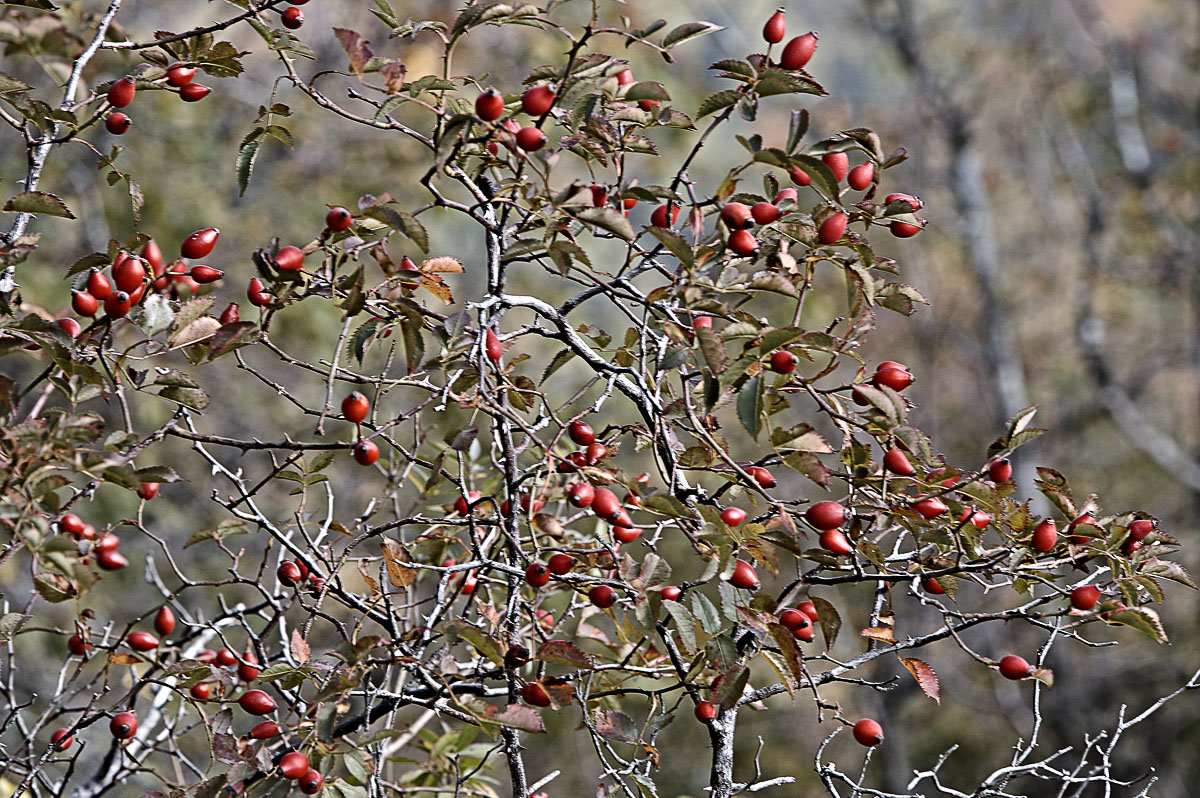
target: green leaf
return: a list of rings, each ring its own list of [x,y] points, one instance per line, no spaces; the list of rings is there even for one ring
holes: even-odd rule
[[[641,81],[630,86],[624,96],[624,99],[631,101],[650,100],[665,101],[669,101],[670,97],[664,86],[660,83],[651,81]]]
[[[691,246],[675,231],[653,226],[648,231],[653,235],[685,266],[693,266],[695,261],[695,255]]]
[[[696,337],[700,345],[701,351],[712,374],[719,375],[726,367],[728,355],[721,337],[710,328],[702,327],[695,330]]]
[[[24,624],[34,616],[21,613],[8,613],[0,617],[0,642],[8,642]]]
[[[459,639],[467,642],[481,654],[497,665],[503,667],[504,663],[504,657],[498,641],[495,637],[488,635],[476,627],[464,621],[452,621],[445,626],[443,630],[448,640],[452,642]]]
[[[37,191],[21,192],[10,198],[0,211],[6,213],[24,213],[45,215],[71,219],[76,218],[60,197],[53,194]]]
[[[708,597],[699,592],[692,592],[692,610],[705,632],[710,635],[715,635],[720,632],[723,626],[718,610]]]
[[[1105,619],[1108,623],[1125,625],[1138,630],[1160,643],[1165,644],[1169,641],[1161,621],[1156,611],[1148,607],[1132,607],[1110,613]]]
[[[169,386],[159,391],[159,396],[170,401],[175,402],[195,410],[202,411],[207,408],[211,400],[208,394],[199,388],[193,388]]]
[[[576,215],[579,220],[607,231],[627,241],[633,241],[637,234],[628,218],[614,208],[608,206],[601,208],[587,208],[579,211]]]
[[[676,601],[664,600],[663,605],[674,621],[676,629],[679,634],[685,653],[690,653],[696,650],[695,619],[689,612],[685,606]]]
[[[663,47],[668,49],[702,36],[724,30],[724,27],[707,21],[693,21],[678,26],[665,35],[663,42]]]
[[[756,440],[761,430],[763,411],[762,381],[761,376],[755,376],[746,382],[738,394],[737,405],[738,417],[744,427]]]
[[[0,72],[0,94],[6,93],[26,91],[31,90],[33,87],[5,73]]]
[[[247,190],[261,143],[258,138],[248,138],[241,143],[235,162],[237,181],[239,189],[239,196],[243,196]]]
[[[702,101],[696,115],[696,120],[722,109],[733,105],[743,98],[745,95],[735,90],[723,90],[707,97]]]

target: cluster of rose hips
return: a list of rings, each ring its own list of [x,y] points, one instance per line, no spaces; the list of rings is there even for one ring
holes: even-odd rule
[[[198,70],[196,66],[176,62],[167,67],[163,83],[177,89],[181,99],[186,102],[196,102],[202,100],[211,92],[211,87],[192,82]],[[112,108],[124,108],[130,105],[135,97],[137,85],[132,77],[125,77],[111,83],[105,98]],[[112,135],[122,135],[132,128],[133,121],[125,112],[115,111],[105,116],[105,127]]]
[[[290,587],[306,585],[311,595],[319,595],[324,589],[327,582],[324,578],[311,571],[307,565],[300,558],[294,560],[284,560],[278,567],[276,573],[278,579],[281,584]]]

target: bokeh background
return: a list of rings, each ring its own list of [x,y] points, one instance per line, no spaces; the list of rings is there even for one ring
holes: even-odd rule
[[[876,129],[888,150],[907,147],[910,159],[887,173],[887,188],[915,193],[927,203],[928,230],[884,251],[902,259],[905,278],[931,301],[910,320],[882,312],[865,359],[909,362],[916,372],[914,420],[953,462],[979,462],[1009,414],[1036,403],[1045,437],[1016,456],[1021,491],[1032,494],[1032,467],[1050,463],[1066,474],[1078,494],[1099,493],[1104,511],[1147,510],[1184,545],[1183,561],[1196,571],[1200,457],[1200,4],[1175,0],[863,0],[830,2],[787,2],[789,36],[813,29],[822,37],[810,70],[832,96],[809,102],[813,140],[856,125]],[[410,142],[321,114],[282,80],[273,57],[256,53],[240,80],[207,80],[215,94],[194,106],[161,92],[139,97],[134,131],[118,140],[93,131],[87,138],[103,150],[115,142],[128,148],[118,162],[141,179],[148,200],[141,228],[170,248],[197,227],[219,226],[230,279],[220,294],[236,300],[253,271],[248,254],[274,236],[299,244],[317,235],[326,204],[353,204],[360,194],[387,192],[411,204],[422,202]],[[894,663],[880,663],[873,677],[902,676],[887,697],[854,694],[855,711],[876,717],[893,733],[872,764],[895,791],[952,744],[962,746],[941,771],[948,783],[971,790],[975,777],[1003,764],[1012,740],[1029,733],[1029,685],[999,681],[954,650],[927,657],[941,676],[943,705],[936,708]],[[1115,632],[1121,646],[1094,650],[1060,644],[1049,663],[1060,676],[1044,699],[1045,751],[1080,742],[1084,733],[1114,726],[1121,703],[1136,711],[1184,683],[1200,662],[1200,621],[1194,593],[1175,586],[1163,611],[1173,643],[1162,648],[1131,631]],[[57,312],[69,302],[62,274],[72,261],[134,231],[127,197],[108,185],[83,147],[54,154],[42,188],[62,194],[80,221],[40,220],[44,246],[19,274],[27,300]],[[676,106],[690,113],[718,85],[705,71],[709,62],[754,51],[775,0],[640,0],[618,8],[637,25],[703,19],[729,28],[680,49],[675,66],[634,48],[627,51],[639,78],[664,80]],[[1157,796],[1190,796],[1200,775],[1197,696],[1183,696],[1122,742],[1116,762],[1123,777],[1158,769]],[[319,57],[299,65],[303,75],[344,67],[345,55],[329,28],[350,27],[371,40],[377,54],[403,58],[411,77],[437,70],[438,51],[429,39],[389,40],[367,1],[319,0],[304,6],[307,21],[299,36]],[[776,794],[817,795],[811,755],[828,729],[808,709],[743,713],[739,726],[746,778],[760,740],[763,773],[798,777]],[[484,83],[514,91],[531,67],[559,60],[562,48],[547,37],[510,28],[480,31],[455,60],[456,72],[488,75]],[[310,429],[229,366],[215,407],[233,435]],[[527,739],[533,774],[564,769],[551,795],[590,795],[595,783],[586,738],[569,734]],[[266,144],[248,193],[239,198],[233,165],[237,145],[272,94],[297,112],[288,122],[296,145]],[[705,738],[691,723],[676,723],[661,736],[663,795],[701,795]],[[208,475],[187,465],[188,485],[168,486],[147,512],[165,538],[183,541],[215,507],[205,501]],[[216,5],[128,1],[119,18],[132,36],[211,22]],[[460,300],[478,288],[480,247],[446,219],[428,221],[436,250],[462,258],[469,272],[452,284]],[[300,350],[311,336],[314,357],[326,357],[339,320],[312,314],[307,307],[281,317],[278,332]],[[793,102],[765,102],[757,130],[782,142]],[[24,157],[10,134],[0,136],[0,178],[10,186],[23,175]],[[399,17],[453,19],[457,3],[396,1]],[[97,60],[88,78],[99,83],[124,72],[129,63],[111,53]],[[710,191],[721,178],[721,157],[701,158],[691,175]],[[117,517],[135,508],[129,496],[100,492],[96,510]],[[230,37],[247,50],[261,44],[240,31]],[[185,457],[182,445],[166,443],[163,458]],[[100,616],[113,611],[98,594],[89,603]],[[44,637],[48,655],[60,656],[61,640]],[[11,566],[0,577],[10,587],[23,579]],[[517,291],[544,290],[517,275]],[[130,575],[128,591],[149,590]]]

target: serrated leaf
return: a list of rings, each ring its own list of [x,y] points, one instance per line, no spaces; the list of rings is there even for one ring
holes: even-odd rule
[[[813,603],[818,615],[818,623],[820,624],[827,648],[832,648],[838,636],[842,623],[840,615],[832,603],[818,596],[810,596],[809,598]]]
[[[664,600],[663,605],[674,621],[676,629],[683,644],[684,652],[688,654],[696,650],[697,643],[695,633],[695,620],[685,606],[675,601]]]
[[[728,355],[721,337],[710,328],[700,327],[695,332],[701,351],[712,374],[718,375],[724,371],[728,360]]]
[[[739,392],[737,400],[737,411],[739,419],[745,429],[756,439],[761,430],[763,411],[763,401],[761,381],[761,376],[755,376],[746,382]]]
[[[587,208],[580,211],[576,214],[577,218],[582,221],[600,228],[627,241],[633,241],[637,234],[628,218],[613,208],[608,206],[600,208]]]
[[[708,597],[699,592],[692,592],[692,610],[705,632],[710,635],[717,635],[723,627],[719,612]]]
[[[694,21],[679,25],[666,34],[663,41],[663,47],[668,49],[699,37],[724,30],[724,27],[707,21]]]
[[[0,71],[0,94],[27,91],[31,90],[33,87],[14,77]]]
[[[504,667],[504,658],[498,640],[472,625],[464,621],[451,621],[442,629],[448,639],[452,642],[456,639],[464,640],[472,646],[477,651],[498,666]]]
[[[624,713],[618,711],[601,709],[596,711],[592,720],[597,733],[606,740],[625,743],[638,743],[638,730],[630,717]]]
[[[568,666],[574,668],[590,668],[593,663],[592,657],[577,646],[567,641],[553,640],[547,642],[540,647],[535,658],[541,661]]]
[[[769,632],[782,653],[784,662],[790,675],[792,684],[788,686],[790,693],[793,685],[803,684],[805,677],[803,666],[803,657],[797,645],[793,633],[785,627],[778,623],[771,623],[767,625]]]
[[[911,658],[901,658],[900,661],[913,677],[926,695],[940,704],[940,687],[937,675],[927,663],[919,659]]]
[[[695,254],[691,246],[675,231],[659,227],[653,226],[648,229],[683,265],[691,267],[695,262]]]
[[[670,97],[664,86],[660,83],[652,81],[643,81],[630,85],[623,98],[629,101],[653,100],[658,101],[669,101]]]
[[[1132,607],[1110,613],[1105,619],[1108,623],[1125,625],[1135,629],[1150,637],[1161,644],[1165,644],[1169,642],[1165,629],[1157,612],[1150,607]]]
[[[735,90],[723,90],[707,97],[702,101],[696,115],[697,120],[714,112],[733,105],[740,101],[745,95]]]
[[[418,570],[408,565],[414,561],[406,548],[400,542],[387,538],[381,538],[379,545],[385,560],[385,564],[389,580],[394,587],[405,589],[412,584],[418,574]]]
[[[235,165],[239,196],[243,196],[247,190],[257,156],[262,142],[257,138],[245,140],[239,148],[235,161]]]
[[[17,194],[8,200],[0,211],[6,213],[25,213],[51,216],[69,219],[77,218],[69,209],[61,198],[51,193],[36,191],[30,191]]]

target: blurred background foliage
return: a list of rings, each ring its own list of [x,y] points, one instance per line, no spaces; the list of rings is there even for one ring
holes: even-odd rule
[[[1038,405],[1047,436],[1017,454],[1019,488],[1032,494],[1031,466],[1050,463],[1068,475],[1078,494],[1100,493],[1103,511],[1146,510],[1184,544],[1183,561],[1195,572],[1200,483],[1200,125],[1200,5],[1176,0],[856,0],[787,3],[789,36],[814,28],[822,38],[810,70],[833,96],[809,103],[812,141],[855,125],[876,129],[887,151],[904,145],[910,160],[887,173],[884,189],[914,192],[927,203],[928,231],[888,253],[901,258],[905,278],[931,301],[911,321],[885,313],[864,357],[908,362],[916,373],[914,421],[953,462],[980,463],[1014,402]],[[389,192],[408,207],[424,202],[414,144],[322,113],[280,79],[275,57],[256,51],[241,79],[206,79],[215,93],[195,106],[164,92],[145,92],[130,110],[136,127],[120,140],[93,129],[85,137],[97,147],[125,146],[119,165],[138,176],[147,197],[142,229],[171,252],[189,231],[211,225],[224,231],[213,264],[228,271],[217,301],[243,300],[251,253],[274,237],[300,245],[319,234],[326,204],[353,205],[360,194]],[[1029,733],[1029,684],[1001,681],[951,647],[926,652],[942,683],[943,707],[932,706],[897,664],[878,664],[876,678],[899,677],[895,691],[867,707],[868,692],[856,690],[851,711],[878,718],[891,735],[875,760],[895,790],[952,744],[961,746],[942,771],[947,783],[966,786],[1007,758],[996,742]],[[1200,621],[1192,593],[1173,587],[1163,616],[1175,644],[1159,649],[1131,630],[1116,633],[1123,646],[1094,650],[1059,645],[1050,663],[1059,676],[1044,702],[1047,752],[1117,721],[1114,692],[1135,711],[1184,682],[1199,660]],[[136,230],[122,186],[109,188],[86,147],[55,152],[42,187],[62,195],[81,220],[38,220],[44,245],[18,273],[27,301],[57,313],[69,302],[62,276],[70,262]],[[754,51],[775,0],[637,0],[616,9],[639,24],[702,18],[729,29],[680,49],[674,66],[610,39],[596,46],[628,55],[639,78],[665,81],[676,106],[690,113],[717,85],[705,68],[719,58]],[[389,40],[367,1],[317,0],[306,5],[300,39],[318,54],[300,73],[344,69],[346,58],[330,27],[356,29],[383,55],[403,58],[410,78],[441,69],[433,40]],[[794,711],[777,697],[770,712],[743,713],[738,728],[746,778],[761,739],[763,772],[798,776],[794,795],[817,795],[810,757],[828,728],[802,699]],[[1128,777],[1159,763],[1157,794],[1184,796],[1200,778],[1200,724],[1194,698],[1175,703],[1120,749],[1119,768]],[[313,419],[299,418],[227,358],[221,362],[209,429],[236,436],[310,435]],[[474,32],[452,66],[513,94],[530,68],[562,59],[561,40],[508,28]],[[145,513],[183,561],[199,555],[181,545],[198,527],[221,520],[206,500],[210,477],[177,441],[157,446],[154,460],[178,465],[191,482],[168,486]],[[552,795],[590,794],[594,782],[583,735],[526,737],[534,773],[563,768]],[[239,198],[234,166],[238,143],[272,96],[295,111],[287,121],[296,145],[266,144],[247,194]],[[682,721],[661,736],[664,794],[700,794],[704,732]],[[118,17],[130,36],[209,24],[219,5],[129,0]],[[328,358],[340,324],[305,304],[277,318],[276,337],[305,358]],[[425,217],[436,253],[462,258],[468,273],[451,279],[457,301],[473,295],[482,279],[481,246],[450,218]],[[88,605],[103,618],[134,594],[155,600],[130,568],[120,576],[129,592],[93,591]],[[106,487],[88,512],[112,520],[137,512],[131,496]],[[789,104],[767,102],[755,127],[769,143],[786,135]],[[719,183],[727,132],[691,172],[703,191]],[[515,269],[513,289],[560,301],[570,288]],[[10,191],[25,169],[24,152],[0,136],[0,178]],[[394,3],[401,17],[452,20],[457,2]],[[134,63],[110,52],[94,61],[86,79],[97,84],[124,74]],[[673,166],[667,130],[660,166],[645,158],[642,182],[658,182]],[[353,82],[331,73],[319,84],[341,100]],[[974,640],[977,651],[1021,650],[1019,641]],[[313,400],[324,387],[292,376],[287,386]],[[261,49],[251,31],[235,29],[228,37],[241,49]],[[31,62],[12,60],[2,67],[33,83],[46,79],[17,71]],[[565,155],[562,179],[590,179]],[[144,408],[143,426],[165,419],[165,406]],[[3,585],[22,580],[14,560],[0,574]],[[62,639],[46,635],[47,656],[61,657]],[[850,654],[861,644],[847,633],[835,653]],[[577,721],[566,711],[552,721],[566,733]],[[338,474],[338,491],[370,489]],[[856,757],[846,735],[833,745]],[[848,630],[863,622],[847,610]]]

